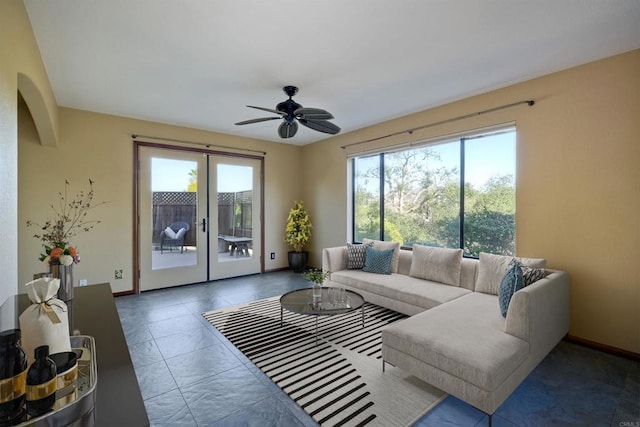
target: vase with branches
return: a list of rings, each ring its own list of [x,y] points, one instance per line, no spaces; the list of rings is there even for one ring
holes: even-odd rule
[[[39,230],[32,236],[41,241],[44,249],[38,259],[49,266],[49,270],[53,276],[61,280],[59,295],[60,299],[67,301],[73,297],[73,286],[72,265],[80,262],[80,255],[76,247],[70,243],[72,238],[83,232],[88,232],[102,222],[88,218],[88,214],[94,208],[107,202],[100,202],[94,205],[94,197],[93,182],[90,178],[88,191],[82,190],[71,199],[68,193],[69,181],[65,180],[64,192],[58,192],[58,203],[50,205],[53,215],[53,219],[49,219],[44,222],[26,221],[27,227],[35,227]]]

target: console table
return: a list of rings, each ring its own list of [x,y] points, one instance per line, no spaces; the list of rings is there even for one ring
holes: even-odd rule
[[[95,338],[97,356],[97,383],[95,413],[95,426],[100,427],[126,426],[143,427],[150,425],[115,304],[110,285],[107,283],[75,288],[73,301],[67,304],[70,311],[70,332],[77,330],[83,335],[89,335]],[[19,315],[30,303],[25,293],[8,299],[0,308],[0,311],[8,305],[14,305],[13,309]]]

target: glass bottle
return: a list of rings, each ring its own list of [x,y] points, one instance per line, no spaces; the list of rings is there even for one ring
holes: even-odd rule
[[[41,415],[51,410],[55,402],[55,394],[57,386],[56,371],[56,365],[49,357],[49,345],[38,346],[34,351],[35,361],[30,367],[27,374],[26,385],[26,389],[27,412],[29,416],[34,417]]]
[[[13,329],[0,332],[0,424],[13,424],[19,422],[24,415],[23,408],[26,396],[27,359],[24,351],[20,345],[21,333],[20,329]]]

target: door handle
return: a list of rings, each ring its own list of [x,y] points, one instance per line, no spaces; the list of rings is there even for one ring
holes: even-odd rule
[[[201,222],[202,228],[202,232],[206,232],[206,218],[203,218]]]

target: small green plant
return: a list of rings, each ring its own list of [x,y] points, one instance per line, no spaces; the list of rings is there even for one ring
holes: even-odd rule
[[[304,207],[302,201],[295,201],[294,206],[290,211],[287,220],[284,240],[293,248],[295,252],[301,252],[304,247],[308,242],[311,236],[311,231],[312,225],[307,211]]]
[[[331,274],[331,271],[326,271],[319,269],[311,269],[301,274],[304,279],[312,282],[322,286],[325,280],[330,278]]]

